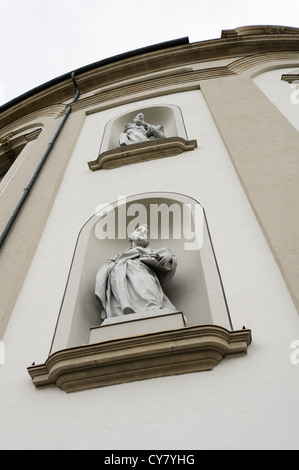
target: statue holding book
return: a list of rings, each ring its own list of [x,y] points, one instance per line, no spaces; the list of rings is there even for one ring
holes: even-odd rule
[[[140,113],[136,115],[132,123],[127,124],[124,129],[123,133],[121,133],[119,141],[120,146],[130,145],[131,144],[143,142],[150,140],[159,139],[165,139],[164,128],[160,125],[154,125],[144,122],[144,114]]]
[[[176,270],[177,262],[176,258],[168,248],[154,249],[149,248],[148,231],[148,225],[141,225],[128,237],[131,245],[126,251],[120,253],[114,258],[107,261],[99,270],[96,277],[95,290],[95,294],[100,301],[102,310],[101,315],[102,319],[120,316],[135,313],[152,313],[158,311],[162,313],[176,312],[176,309],[163,291],[163,287],[167,282],[171,280]]]

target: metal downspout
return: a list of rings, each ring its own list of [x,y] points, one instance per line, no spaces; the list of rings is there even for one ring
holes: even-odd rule
[[[38,176],[58,137],[68,117],[71,112],[72,104],[78,100],[80,93],[75,78],[75,72],[72,72],[71,76],[76,92],[75,96],[67,108],[63,117],[51,140],[48,145],[46,150],[37,166],[28,183],[9,218],[4,227],[0,235],[0,249],[9,233],[11,228],[17,217]]]

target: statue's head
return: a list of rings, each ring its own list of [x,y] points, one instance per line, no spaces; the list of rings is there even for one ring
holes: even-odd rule
[[[144,121],[144,117],[143,113],[140,113],[136,115],[134,119],[134,122],[139,121]]]
[[[130,234],[128,239],[131,243],[132,244],[136,246],[140,246],[145,248],[149,245],[148,234],[148,225],[144,224],[138,227],[134,232]]]

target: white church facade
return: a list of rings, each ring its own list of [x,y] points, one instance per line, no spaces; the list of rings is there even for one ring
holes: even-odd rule
[[[57,78],[0,107],[0,276],[1,282],[0,343],[1,449],[183,449],[298,449],[299,384],[299,29],[279,26],[250,26],[223,31],[220,38],[191,44],[187,38],[155,45],[91,64]],[[129,240],[130,234],[145,225],[149,244],[141,246]],[[105,276],[97,274],[105,266]]]

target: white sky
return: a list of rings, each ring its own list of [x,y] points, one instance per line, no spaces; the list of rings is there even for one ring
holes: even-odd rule
[[[0,41],[0,105],[58,76],[97,61],[125,52],[166,41],[188,37],[190,42],[219,38],[222,30],[248,25],[267,24],[299,27],[299,0],[135,0],[130,2],[126,0],[0,0],[1,14]]]

